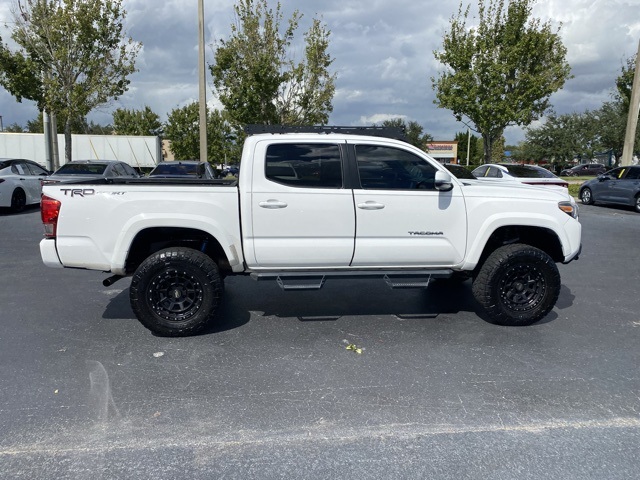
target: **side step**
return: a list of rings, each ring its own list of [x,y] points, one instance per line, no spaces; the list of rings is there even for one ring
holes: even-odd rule
[[[416,275],[396,276],[384,275],[383,279],[388,286],[393,289],[397,289],[404,288],[402,289],[417,288],[427,288],[431,278],[431,274],[427,275]]]
[[[392,289],[427,288],[432,278],[449,278],[454,271],[447,269],[432,270],[426,269],[420,270],[398,270],[394,271],[376,270],[358,270],[348,271],[344,270],[322,271],[286,271],[254,272],[250,274],[255,281],[275,280],[282,290],[316,290],[321,289],[327,279],[356,279],[375,278],[382,279]]]
[[[308,277],[286,276],[283,277],[279,276],[275,279],[282,290],[317,290],[321,289],[325,281],[325,277]]]

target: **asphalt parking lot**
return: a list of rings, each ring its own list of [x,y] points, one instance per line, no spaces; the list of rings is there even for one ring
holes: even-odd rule
[[[425,290],[392,291],[378,281],[333,281],[317,292],[283,292],[273,283],[257,283],[245,277],[227,278],[223,321],[215,330],[196,337],[173,339],[154,337],[137,322],[128,304],[128,278],[106,289],[100,284],[106,273],[50,269],[41,264],[38,245],[42,232],[37,208],[16,215],[0,211],[0,433],[0,479],[188,478],[529,479],[640,479],[640,273],[637,244],[640,233],[640,216],[627,208],[580,206],[584,248],[580,260],[560,267],[563,285],[558,305],[546,319],[531,327],[511,328],[492,325],[477,314],[469,282],[453,287],[436,283]],[[361,355],[345,347],[351,343],[362,349]]]

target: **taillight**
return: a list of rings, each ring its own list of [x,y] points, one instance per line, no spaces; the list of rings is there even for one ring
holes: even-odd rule
[[[41,199],[41,217],[44,227],[44,236],[47,238],[55,238],[57,231],[57,223],[61,206],[61,202],[45,195],[43,195]]]

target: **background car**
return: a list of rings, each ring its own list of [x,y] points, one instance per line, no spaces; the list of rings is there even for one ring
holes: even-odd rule
[[[596,163],[591,163],[589,164],[585,164],[577,165],[573,167],[567,169],[563,169],[560,173],[561,176],[595,176],[604,173],[608,170],[604,165]]]
[[[593,179],[586,181],[580,186],[579,197],[584,204],[589,205],[595,203],[603,203],[633,206],[638,213],[640,213],[640,166],[625,166],[613,169]]]
[[[230,175],[237,176],[239,175],[239,168],[234,166],[230,166],[225,168],[221,171],[221,175],[223,178]]]
[[[189,177],[205,179],[215,179],[216,176],[212,166],[208,162],[195,160],[186,160],[182,161],[169,161],[161,162],[147,175],[152,178],[180,178]]]
[[[462,165],[458,164],[445,163],[443,166],[454,176],[459,179],[474,179],[476,178],[471,171],[466,168]]]
[[[22,159],[0,158],[0,207],[8,207],[15,211],[21,211],[27,205],[40,203],[41,194],[41,180],[51,173],[33,161]]]
[[[136,170],[128,164],[124,162],[115,160],[77,160],[64,164],[51,175],[43,180],[43,184],[58,183],[58,182],[84,180],[93,180],[109,178],[139,178],[140,176]]]
[[[559,186],[568,188],[568,182],[558,177],[548,170],[539,166],[533,165],[509,164],[485,164],[473,170],[472,174],[480,180],[495,180],[514,181],[530,185],[553,186]]]

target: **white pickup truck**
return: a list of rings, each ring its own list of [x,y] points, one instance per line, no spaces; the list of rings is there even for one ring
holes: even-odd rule
[[[228,275],[250,275],[257,280],[272,279],[288,290],[320,288],[327,278],[382,278],[392,287],[426,287],[432,278],[472,278],[474,296],[493,322],[503,325],[529,325],[546,316],[557,302],[561,283],[556,263],[567,263],[577,258],[581,249],[581,230],[576,205],[565,189],[484,183],[454,177],[428,154],[402,141],[381,136],[370,128],[367,135],[345,133],[339,128],[307,133],[270,133],[250,135],[244,143],[239,181],[126,179],[102,182],[44,185],[41,206],[45,235],[39,247],[46,266],[91,269],[112,273],[103,283],[106,287],[121,277],[132,275],[129,300],[137,318],[158,335],[183,336],[200,332],[213,322],[223,297],[223,278]]]

